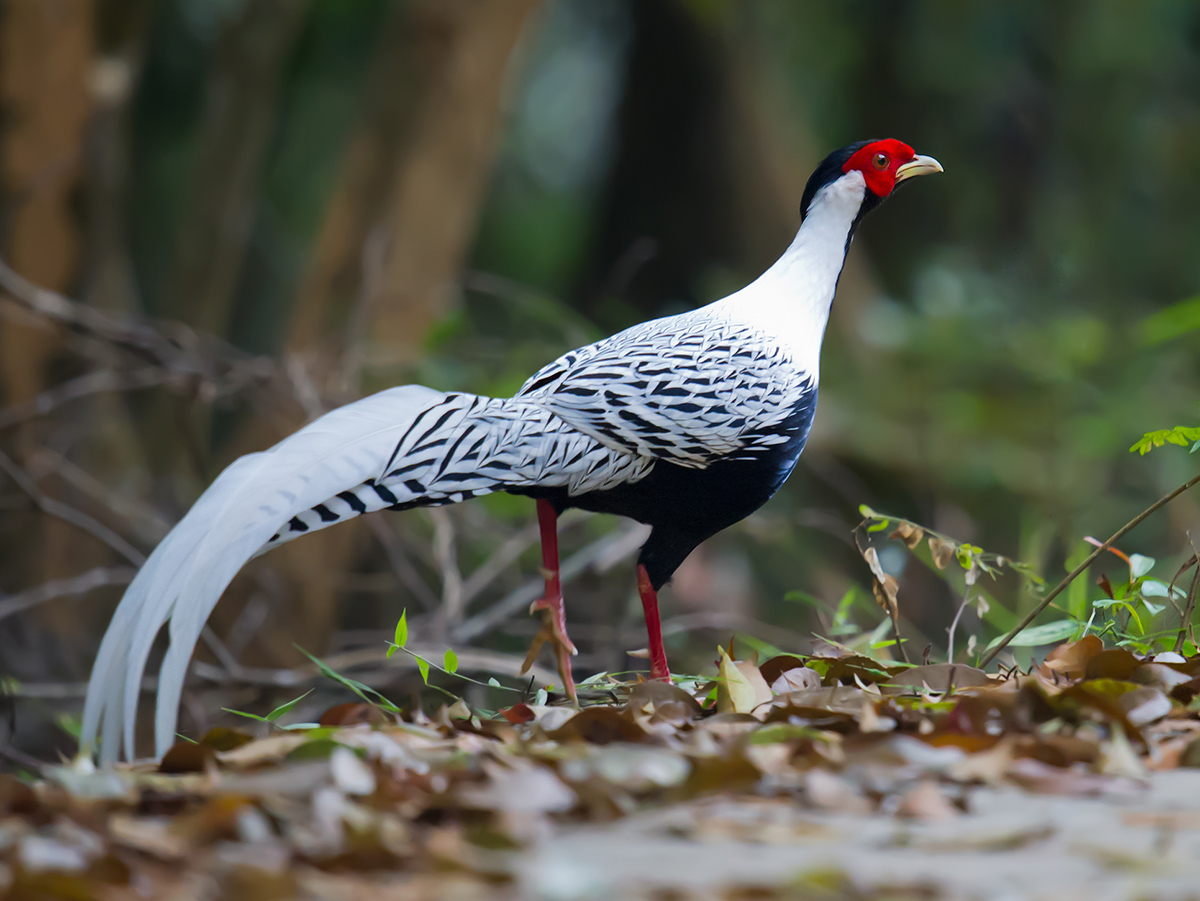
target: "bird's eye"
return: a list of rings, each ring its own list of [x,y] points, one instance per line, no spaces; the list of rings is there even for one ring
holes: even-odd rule
[[[882,171],[887,168],[888,162],[888,155],[882,152],[878,152],[874,157],[872,162],[875,169]]]

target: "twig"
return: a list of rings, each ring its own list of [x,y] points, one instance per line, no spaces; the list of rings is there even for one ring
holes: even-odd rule
[[[590,543],[563,562],[560,568],[561,583],[565,585],[594,566],[601,569],[617,560],[633,555],[645,540],[647,528],[636,524],[624,528]],[[544,589],[544,581],[539,577],[528,581],[485,610],[467,620],[451,632],[451,641],[469,641],[489,630],[538,598]]]
[[[137,570],[127,567],[96,567],[75,577],[49,581],[30,589],[9,596],[0,596],[0,621],[37,605],[56,598],[84,594],[100,587],[125,585],[132,581]]]
[[[462,577],[457,558],[456,530],[452,519],[446,508],[434,507],[427,511],[434,526],[433,545],[434,556],[441,576],[442,591],[441,600],[441,623],[446,624],[454,624],[461,621],[463,608],[462,597]]]
[[[1065,577],[1026,617],[1004,636],[1000,643],[981,659],[979,666],[984,667],[1039,615],[1044,611],[1057,596],[1092,564],[1100,555],[1106,551],[1117,541],[1151,515],[1175,498],[1200,482],[1200,474],[1189,480],[1147,508],[1123,526]]]
[[[366,519],[367,525],[378,542],[394,574],[426,609],[435,609],[439,602],[434,592],[421,577],[389,524],[380,516],[368,515]]]
[[[28,311],[66,327],[135,353],[139,357],[176,376],[196,378],[209,385],[212,393],[219,395],[234,393],[251,383],[270,379],[279,372],[273,362],[266,358],[252,357],[214,336],[201,336],[179,323],[170,324],[173,335],[134,317],[118,317],[29,282],[0,259],[0,289],[21,307]]]
[[[38,487],[31,477],[0,450],[0,466],[43,512],[67,522],[87,532],[108,546],[139,568],[147,558],[124,539],[95,519],[63,502],[47,497]]]
[[[535,521],[511,536],[497,548],[462,582],[461,599],[464,607],[482,592],[530,547],[538,540],[538,528]]]
[[[47,764],[29,755],[10,745],[0,744],[0,757],[4,757],[19,766],[39,774],[43,772]]]
[[[103,481],[85,470],[56,451],[43,447],[30,456],[27,472],[39,482],[45,473],[52,472],[65,482],[105,507],[115,515],[124,519],[134,533],[156,541],[160,540],[170,531],[172,524],[156,510],[139,500],[125,496],[117,491],[112,485]]]
[[[1200,551],[1192,544],[1194,555],[1193,559],[1196,569],[1190,584],[1184,611],[1181,615],[1181,624],[1174,648],[1175,654],[1181,654],[1187,633],[1192,627],[1192,618],[1195,607],[1198,587],[1200,583]],[[1168,590],[1168,597],[1172,592]]]
[[[0,430],[27,420],[47,415],[60,406],[74,400],[106,392],[132,391],[161,385],[168,381],[168,375],[159,367],[146,367],[128,372],[118,372],[111,370],[101,370],[92,372],[47,389],[31,400],[10,406],[0,411]]]
[[[948,650],[947,661],[953,665],[954,659],[954,648],[956,628],[968,603],[972,586],[968,584],[965,589],[963,597],[959,605],[951,624],[948,629]]]

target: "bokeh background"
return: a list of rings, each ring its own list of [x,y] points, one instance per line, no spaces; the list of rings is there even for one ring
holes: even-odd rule
[[[860,504],[895,512],[1058,577],[1089,535],[1105,536],[1196,468],[1177,447],[1139,458],[1127,449],[1146,430],[1196,422],[1200,380],[1200,6],[1188,0],[819,2],[648,0],[1,0],[0,7],[0,475],[0,768],[74,750],[71,732],[99,635],[135,566],[229,460],[279,439],[322,410],[397,382],[504,395],[558,353],[631,324],[712,301],[755,277],[789,243],[806,174],[828,150],[861,138],[895,136],[942,160],[947,174],[908,186],[867,221],[850,253],[824,349],[821,403],[810,445],[786,489],[761,512],[698,549],[663,598],[673,667],[698,672],[732,634],[801,652],[819,635],[869,633],[883,620],[851,536]],[[498,495],[453,508],[371,518],[307,537],[253,563],[227,594],[198,653],[182,725],[192,733],[222,720],[221,706],[262,712],[310,683],[297,644],[400,698],[420,684],[408,659],[382,657],[400,611],[407,609],[413,644],[434,656],[453,645],[466,669],[511,683],[537,624],[523,612],[538,590],[532,502]],[[624,653],[645,643],[631,566],[643,533],[630,524],[580,514],[563,522],[568,604],[580,675],[644,666]],[[913,649],[939,655],[962,588],[884,540],[880,559],[901,581],[902,630]],[[1156,556],[1167,579],[1186,554],[1200,511],[1186,496],[1130,536],[1123,548]],[[985,621],[971,608],[960,627],[986,642],[1036,600],[1028,584],[1010,575],[985,586],[993,601]],[[33,286],[75,299],[66,306]]]

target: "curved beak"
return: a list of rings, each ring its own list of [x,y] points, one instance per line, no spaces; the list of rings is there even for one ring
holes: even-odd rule
[[[930,156],[916,155],[913,159],[897,168],[894,182],[898,184],[912,177],[934,173],[940,173],[944,171],[942,165],[934,158]]]

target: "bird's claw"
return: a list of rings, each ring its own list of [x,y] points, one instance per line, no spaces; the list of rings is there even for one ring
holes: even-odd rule
[[[566,634],[565,613],[561,596],[557,598],[543,598],[531,604],[530,614],[539,611],[543,612],[543,623],[533,640],[521,670],[522,675],[532,666],[543,645],[549,642],[553,648],[559,672],[567,695],[575,703],[576,695],[570,658],[579,652]]]

